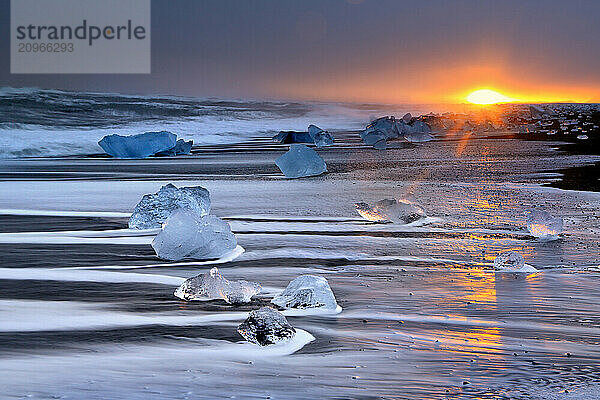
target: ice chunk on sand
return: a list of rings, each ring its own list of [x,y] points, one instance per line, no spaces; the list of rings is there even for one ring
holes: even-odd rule
[[[176,135],[166,131],[150,132],[129,136],[123,136],[115,134],[104,136],[98,143],[105,152],[113,157],[120,158],[144,158],[155,154],[159,152],[166,151],[172,148],[176,145]]]
[[[247,319],[243,323],[238,326],[238,332],[249,342],[257,344],[261,346],[265,346],[278,343],[289,340],[295,335],[296,331],[288,322],[284,315],[272,308],[268,307],[263,307],[257,310],[252,311]]]
[[[387,148],[386,135],[382,131],[378,130],[372,131],[374,130],[368,131],[365,130],[360,133],[362,139],[365,144],[370,145],[379,150],[384,150]]]
[[[385,116],[377,119],[368,124],[364,131],[365,132],[372,132],[379,131],[384,134],[387,139],[399,138],[400,134],[399,128],[396,120],[393,116],[389,117]]]
[[[563,228],[563,221],[561,217],[555,217],[546,211],[538,210],[532,210],[527,220],[527,228],[531,235],[538,238],[546,240],[552,240],[557,239]]]
[[[321,147],[330,146],[334,144],[334,139],[332,135],[328,132],[314,125],[308,125],[308,133],[311,137],[317,147]]]
[[[174,293],[175,296],[183,300],[190,301],[198,300],[203,301],[207,300],[222,299],[231,304],[248,303],[253,295],[257,294],[261,291],[261,287],[258,283],[241,280],[237,281],[229,281],[221,275],[216,267],[207,272],[186,280],[181,285]]]
[[[497,131],[496,127],[488,120],[481,123],[476,127],[476,131],[481,132],[493,132]]]
[[[420,143],[430,141],[435,138],[431,135],[431,130],[430,126],[426,123],[420,120],[416,120],[411,124],[406,124],[403,122],[398,123],[401,134],[403,138],[412,143]]]
[[[425,217],[426,215],[423,209],[417,205],[407,200],[384,199],[379,201],[372,206],[364,202],[356,203],[355,206],[359,214],[364,218],[370,221],[377,222],[393,222],[407,224],[418,220]]]
[[[276,142],[289,144],[294,143],[313,143],[318,147],[329,146],[334,144],[334,137],[329,133],[314,125],[309,125],[308,132],[284,131],[280,131],[278,135],[275,136],[271,139]]]
[[[308,308],[319,308],[335,310],[338,306],[334,295],[326,279],[322,277],[313,275],[303,275],[296,278],[290,282],[284,291],[271,300],[272,303],[283,308],[297,308],[301,309]]]
[[[392,117],[381,117],[371,122],[360,135],[364,142],[377,148],[386,149],[386,140],[403,137],[410,142],[425,142],[435,139],[431,134],[431,128],[426,122],[419,120],[415,120],[410,113],[406,113],[399,121]]]
[[[200,215],[207,215],[210,211],[210,196],[208,190],[200,186],[178,188],[170,183],[160,188],[157,193],[144,195],[141,200],[136,206],[129,220],[129,229],[145,229],[160,228],[174,210],[181,208],[187,208],[193,210]]]
[[[524,263],[524,259],[522,255],[516,252],[510,251],[506,251],[501,253],[495,258],[494,263],[494,269],[500,272],[511,272],[515,273],[524,272],[537,272],[537,269],[531,266]]]
[[[444,118],[433,114],[429,114],[423,121],[424,123],[425,121],[432,131],[438,131],[436,132],[447,130],[451,128],[454,124],[454,121],[449,119]]]
[[[473,132],[476,126],[469,121],[465,121],[460,128],[460,131],[465,132]]]
[[[360,132],[361,138],[365,144],[370,145],[379,150],[385,150],[387,147],[387,139],[398,138],[400,133],[394,117],[389,117],[385,116],[377,119],[370,122],[363,131]]]
[[[193,140],[186,141],[182,139],[176,140],[176,145],[172,148],[168,150],[159,152],[154,155],[159,156],[168,156],[187,155],[191,154],[192,144],[193,146]]]
[[[315,151],[302,144],[290,144],[290,150],[278,158],[275,162],[284,175],[289,178],[295,178],[319,175],[327,171],[326,163]]]
[[[530,105],[529,107],[532,118],[536,119],[540,119],[544,116],[545,112],[545,110],[539,106],[535,105]]]
[[[494,262],[494,268],[498,270],[505,269],[521,269],[524,265],[524,259],[522,255],[518,253],[511,251],[501,252],[495,259]]]
[[[237,242],[235,235],[231,231],[229,224],[213,215],[200,216],[197,212],[187,209],[178,209],[169,216],[162,229],[154,239],[151,244],[159,258],[169,260],[179,260],[187,258],[196,259],[216,259],[235,249]]]
[[[271,139],[276,142],[285,144],[298,143],[314,143],[314,140],[308,132],[285,131],[281,131]]]

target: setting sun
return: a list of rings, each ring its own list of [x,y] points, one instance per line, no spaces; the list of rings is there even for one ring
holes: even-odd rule
[[[467,101],[474,104],[484,105],[500,103],[504,103],[514,101],[516,100],[495,91],[488,89],[480,89],[482,90],[477,90],[469,94],[466,98]]]

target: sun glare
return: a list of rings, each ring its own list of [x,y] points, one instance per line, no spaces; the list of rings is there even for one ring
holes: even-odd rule
[[[473,92],[469,94],[466,98],[467,101],[474,104],[485,105],[515,101],[515,99],[509,97],[495,91],[488,89],[481,89]]]

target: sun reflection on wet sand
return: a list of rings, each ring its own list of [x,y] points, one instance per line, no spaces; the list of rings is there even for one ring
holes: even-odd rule
[[[456,151],[456,156],[459,157],[462,155],[468,143],[473,134],[473,131],[468,131],[463,133],[461,138],[459,140]]]
[[[475,358],[483,357],[489,361],[498,362],[497,367],[501,368],[502,364],[514,352],[514,343],[511,343],[513,333],[505,333],[502,318],[498,320],[498,326],[478,326],[482,313],[492,313],[507,316],[511,314],[511,308],[515,306],[515,297],[522,300],[529,299],[523,306],[527,309],[533,305],[533,290],[531,283],[540,279],[539,274],[521,275],[517,277],[513,274],[498,274],[488,271],[475,269],[468,272],[452,275],[452,279],[441,286],[451,286],[456,296],[448,298],[446,306],[455,308],[457,312],[444,314],[446,318],[458,322],[444,327],[430,331],[427,337],[434,342],[432,351],[454,354],[454,358],[463,355],[470,355]],[[469,322],[467,326],[463,326],[460,321]],[[517,295],[514,290],[519,290]]]
[[[495,276],[485,271],[479,270],[471,270],[469,273],[469,279],[464,282],[465,283],[459,281],[458,284],[464,286],[462,300],[477,303],[484,303],[489,307],[494,307],[496,302]]]
[[[438,335],[439,346],[435,350],[448,353],[467,353],[475,355],[484,355],[489,359],[499,360],[504,358],[506,350],[503,349],[501,329],[492,327],[490,328],[473,328],[467,331],[451,330],[445,329],[432,332]]]

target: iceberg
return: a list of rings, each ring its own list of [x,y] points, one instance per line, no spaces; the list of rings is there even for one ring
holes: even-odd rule
[[[283,292],[273,298],[271,303],[286,309],[293,308],[301,309],[308,308],[320,308],[334,310],[338,307],[335,297],[326,279],[322,277],[313,275],[302,275],[291,281]]]
[[[217,259],[236,248],[237,244],[237,239],[231,231],[229,224],[213,215],[201,215],[191,209],[180,209],[173,212],[166,221],[161,230],[152,242],[152,246],[159,258],[168,260],[195,259]]]
[[[187,208],[193,210],[200,215],[207,215],[210,211],[210,196],[208,190],[200,186],[178,188],[170,183],[160,188],[157,193],[144,195],[141,200],[136,206],[129,220],[129,229],[147,229],[160,228],[175,209],[182,208]]]
[[[291,144],[289,151],[278,158],[275,162],[284,175],[289,178],[295,178],[319,175],[327,171],[326,163],[318,154],[317,152],[301,144]]]
[[[115,134],[104,136],[98,143],[105,152],[115,158],[125,158],[130,159],[141,158],[145,158],[160,152],[168,150],[176,146],[176,135],[166,131],[150,132],[129,136],[123,136]]]
[[[284,131],[280,131],[277,135],[272,138],[273,141],[284,144],[299,143],[314,143],[314,140],[308,132]]]
[[[561,217],[555,217],[546,211],[538,210],[532,210],[527,220],[527,228],[531,235],[538,238],[546,240],[552,240],[557,239],[563,228],[563,221]]]
[[[178,287],[174,293],[175,296],[183,300],[190,301],[204,301],[209,300],[222,299],[231,304],[249,303],[254,295],[260,293],[261,287],[258,283],[241,280],[237,281],[229,281],[221,275],[215,266],[208,272],[186,280]]]
[[[270,307],[263,307],[258,310],[252,311],[244,322],[239,325],[237,329],[241,336],[249,342],[264,346],[270,345],[286,341],[290,339],[295,335],[296,331],[288,322],[284,315]]]
[[[384,223],[395,222],[405,224],[413,222],[425,217],[426,215],[423,209],[417,205],[407,200],[384,199],[379,201],[372,206],[366,203],[362,202],[354,204],[358,213],[367,220],[375,222],[386,222]]]
[[[332,135],[328,132],[314,125],[308,125],[308,133],[314,142],[317,147],[321,147],[330,146],[334,144],[334,139]]]
[[[187,155],[191,154],[192,144],[193,146],[193,140],[186,141],[182,139],[178,139],[174,147],[168,150],[159,152],[154,155],[159,156],[168,156]]]

